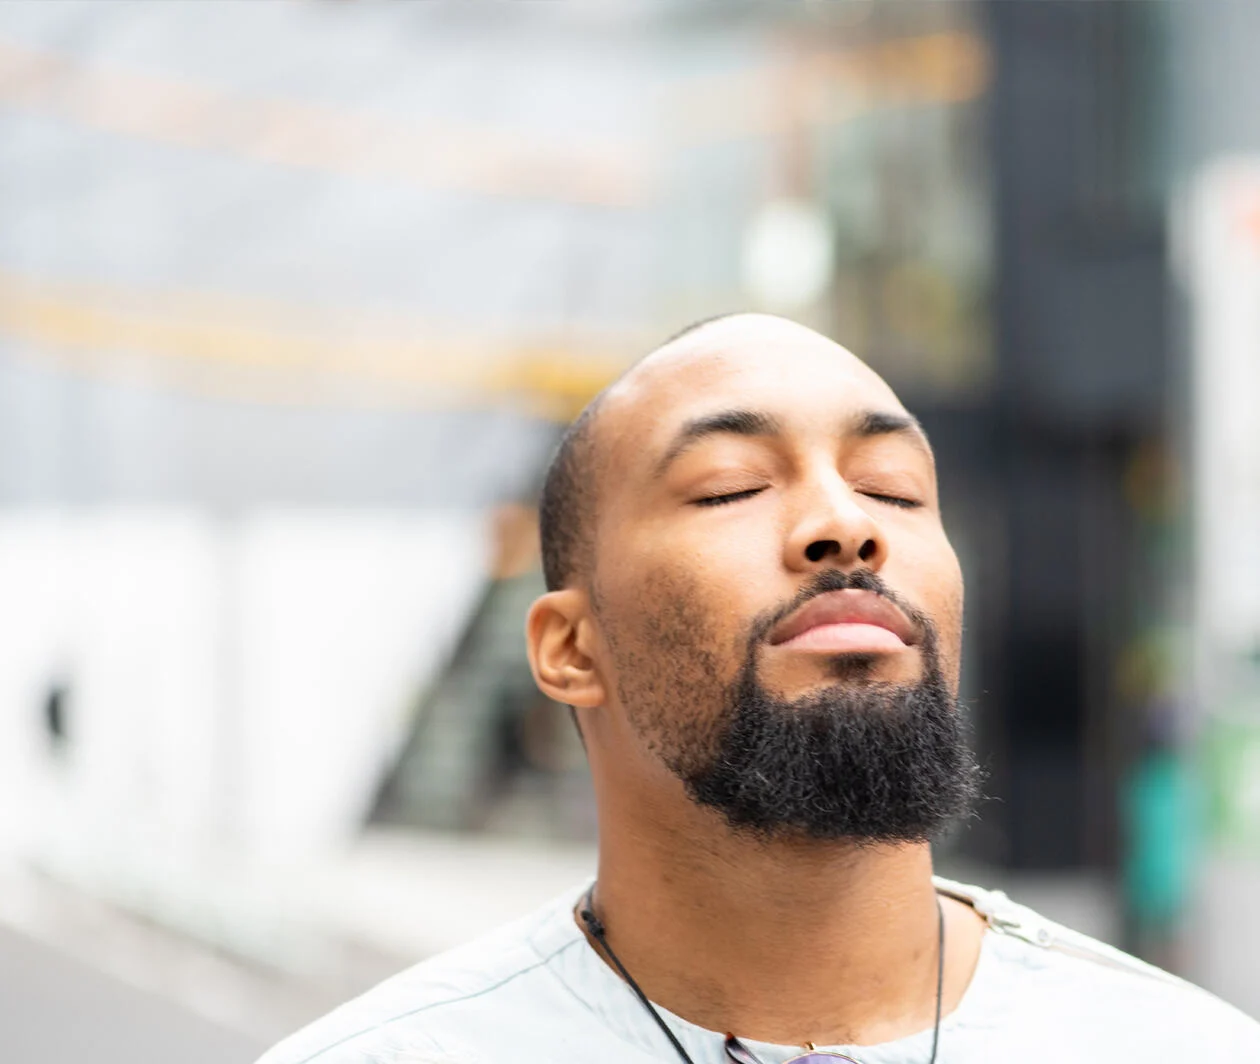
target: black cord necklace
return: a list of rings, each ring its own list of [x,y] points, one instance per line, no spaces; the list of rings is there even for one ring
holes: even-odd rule
[[[674,1033],[614,952],[607,941],[606,928],[593,909],[594,883],[584,896],[579,914],[590,934],[600,945],[627,984],[658,1025],[685,1064],[695,1064]],[[939,1040],[942,1008],[945,943],[945,926],[943,906],[937,896],[938,922],[938,965],[934,1023],[931,1053],[927,1064],[935,1064]],[[731,1034],[725,1042],[729,1060],[756,1063],[756,1058]],[[836,1054],[821,1054],[843,1060],[852,1059]]]

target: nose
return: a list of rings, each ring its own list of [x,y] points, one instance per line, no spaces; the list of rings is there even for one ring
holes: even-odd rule
[[[877,571],[883,566],[888,554],[888,544],[878,521],[861,505],[857,497],[834,468],[821,471],[801,486],[789,530],[784,543],[784,564],[793,571],[805,571],[825,567],[838,567],[848,570],[861,566]]]

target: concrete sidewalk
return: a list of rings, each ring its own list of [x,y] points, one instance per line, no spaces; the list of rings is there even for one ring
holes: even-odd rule
[[[179,1005],[136,988],[66,956],[49,946],[0,928],[0,1059],[7,1064],[140,1064],[250,1064],[264,1047],[261,1042],[203,1018]]]

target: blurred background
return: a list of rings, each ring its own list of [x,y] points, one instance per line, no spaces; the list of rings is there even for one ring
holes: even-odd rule
[[[581,749],[564,711],[534,692],[520,634],[526,605],[540,589],[534,498],[549,451],[565,422],[626,364],[692,320],[739,308],[782,312],[837,338],[881,371],[928,427],[939,454],[948,526],[969,578],[966,699],[991,783],[981,819],[940,847],[941,871],[992,885],[1198,981],[1259,1016],[1260,1009],[1260,522],[1260,4],[1238,2],[626,2],[410,4],[325,0],[246,3],[11,2],[0,5],[0,1056],[6,1061],[247,1062],[270,1041],[390,972],[530,908],[593,870],[594,814]]]

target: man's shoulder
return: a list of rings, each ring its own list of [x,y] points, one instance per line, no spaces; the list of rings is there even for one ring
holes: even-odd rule
[[[1091,1042],[1119,1036],[1125,1027],[1136,1042],[1148,1041],[1165,1053],[1172,1047],[1221,1061],[1260,1061],[1260,1023],[1198,986],[1123,951],[1048,918],[1008,898],[1004,893],[938,879],[938,888],[975,906],[996,934],[997,952],[1027,976],[1027,980],[1008,980],[1013,1012],[1019,1010],[1021,997],[1038,1017],[1052,1017],[1062,1033],[1072,1030],[1073,1041]],[[1021,995],[1014,989],[1021,981],[1033,992]]]
[[[575,888],[532,913],[476,939],[414,965],[337,1008],[274,1046],[257,1064],[444,1064],[448,1059],[441,1034],[452,1012],[475,1012],[480,1005],[492,1015],[505,995],[519,995],[523,984],[542,974],[550,961],[574,943],[585,941],[568,914],[581,891]]]

